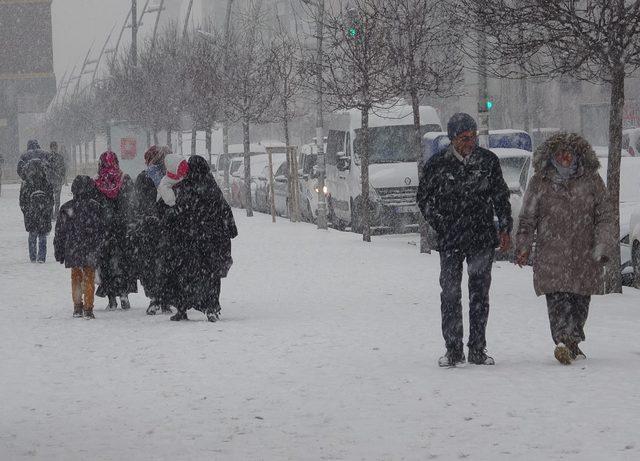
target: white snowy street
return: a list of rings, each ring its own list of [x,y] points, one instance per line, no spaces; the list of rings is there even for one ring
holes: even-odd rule
[[[146,316],[148,301],[141,288],[132,298],[132,311],[105,311],[106,299],[96,298],[95,321],[72,318],[70,271],[53,260],[53,233],[49,235],[47,264],[30,264],[27,252],[27,238],[18,204],[18,185],[3,185],[0,200],[0,391],[0,460],[429,460],[635,460],[640,459],[640,291],[625,287],[623,295],[593,297],[583,350],[589,358],[564,367],[554,360],[545,302],[533,293],[531,268],[521,269],[502,261],[494,266],[487,342],[496,366],[467,365],[449,370],[437,367],[437,358],[445,352],[440,325],[439,255],[419,255],[416,234],[374,237],[371,244],[362,243],[361,235],[333,230],[320,231],[310,224],[294,224],[280,218],[275,225],[263,213],[247,219],[244,210],[233,209],[240,236],[233,241],[234,266],[222,285],[222,314],[219,323],[210,323],[197,311],[189,310],[189,321],[171,323],[167,315]],[[63,202],[71,198],[68,186],[63,191]]]

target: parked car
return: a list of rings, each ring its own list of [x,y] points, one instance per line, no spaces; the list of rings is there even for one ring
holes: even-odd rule
[[[271,212],[269,177],[269,171],[268,156],[264,156],[260,155],[252,158],[252,168],[255,168],[256,174],[251,176],[252,188],[253,206],[256,211],[267,213]],[[280,166],[286,159],[286,154],[272,154],[272,162],[274,174]]]
[[[362,210],[365,205],[370,209],[370,223],[373,232],[391,231],[396,232],[414,231],[418,229],[419,212],[416,202],[418,183],[418,172],[415,155],[412,148],[413,118],[411,105],[398,103],[377,109],[369,114],[368,138],[369,142],[369,204],[362,203],[361,160],[361,142],[362,134],[360,109],[352,109],[330,113],[325,120],[328,128],[326,159],[326,184],[328,191],[328,215],[333,225],[338,228],[350,227],[357,232],[362,232]],[[421,134],[431,131],[442,131],[441,124],[436,110],[429,106],[420,106]]]
[[[231,160],[229,170],[230,205],[235,207],[244,208],[244,162],[242,158],[235,158]]]
[[[627,150],[631,156],[640,156],[640,128],[633,128],[629,129],[623,129],[623,141],[622,148]]]

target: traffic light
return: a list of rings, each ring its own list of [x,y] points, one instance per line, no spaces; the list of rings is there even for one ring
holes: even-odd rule
[[[485,100],[480,100],[478,106],[479,113],[480,112],[489,112],[494,106],[494,102],[493,98],[489,97],[487,97],[483,99]]]
[[[350,8],[346,10],[347,23],[346,30],[346,34],[348,38],[357,42],[358,43],[362,41],[363,37],[363,25],[361,21],[355,8]]]

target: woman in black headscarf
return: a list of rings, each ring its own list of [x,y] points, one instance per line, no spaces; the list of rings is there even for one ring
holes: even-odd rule
[[[177,186],[176,203],[167,219],[174,221],[175,226],[170,227],[180,230],[173,236],[180,293],[176,300],[177,313],[170,319],[175,321],[187,319],[186,312],[191,307],[206,314],[208,321],[214,322],[219,319],[220,308],[219,299],[221,278],[226,277],[233,261],[231,255],[231,239],[237,237],[237,230],[231,210],[211,173],[207,161],[201,156],[191,156],[188,161],[189,169],[183,181]]]

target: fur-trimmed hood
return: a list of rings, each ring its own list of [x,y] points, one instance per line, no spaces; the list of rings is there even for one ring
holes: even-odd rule
[[[553,154],[561,150],[567,150],[573,152],[578,158],[579,165],[583,168],[585,172],[596,172],[600,166],[600,163],[595,152],[589,142],[581,136],[575,133],[559,132],[550,137],[536,149],[533,155],[533,165],[535,173],[541,173],[552,168],[551,159]]]

